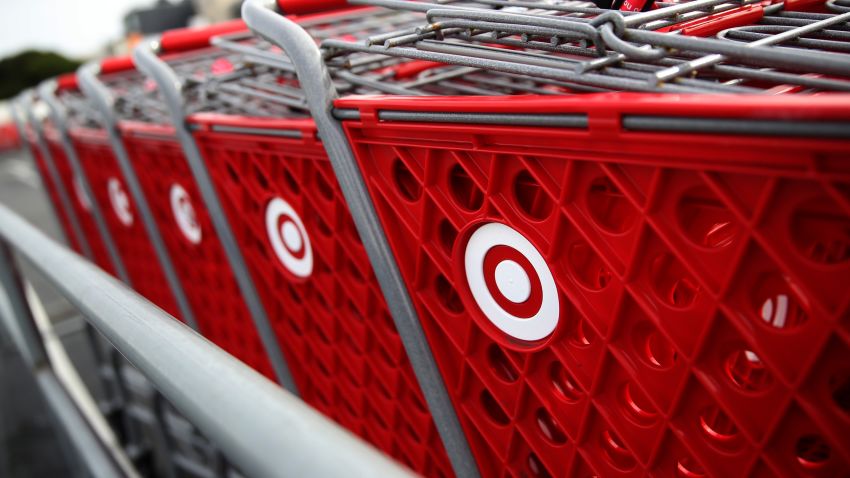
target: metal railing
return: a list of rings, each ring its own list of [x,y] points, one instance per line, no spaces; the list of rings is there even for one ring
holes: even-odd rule
[[[52,240],[5,206],[0,205],[0,321],[40,381],[67,432],[73,433],[75,447],[94,476],[126,476],[118,462],[108,451],[59,382],[54,379],[42,337],[34,323],[23,280],[13,260],[15,255],[31,264],[37,272],[44,275],[83,315],[90,324],[101,333],[195,426],[220,448],[229,461],[248,477],[287,476],[410,476],[410,472],[225,352],[81,257]]]

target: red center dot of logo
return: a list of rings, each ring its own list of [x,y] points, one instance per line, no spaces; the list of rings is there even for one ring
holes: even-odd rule
[[[483,263],[483,270],[484,280],[489,293],[500,307],[506,312],[518,318],[525,319],[531,318],[540,310],[543,300],[543,294],[541,281],[531,263],[524,255],[514,248],[503,245],[496,245],[487,251]],[[525,284],[515,285],[520,289],[519,294],[525,299],[517,302],[506,296],[503,290],[506,284],[500,284],[497,278],[497,269],[503,268],[507,265],[519,266],[526,276],[519,279],[527,281],[528,293],[524,293]]]
[[[278,218],[277,227],[284,246],[294,258],[299,260],[305,257],[306,251],[304,244],[304,240],[296,223],[290,215],[283,214]]]

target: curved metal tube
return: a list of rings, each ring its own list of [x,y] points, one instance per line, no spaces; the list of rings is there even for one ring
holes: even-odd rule
[[[455,472],[458,477],[478,477],[479,472],[435,361],[414,307],[394,258],[352,151],[340,123],[332,115],[333,103],[337,93],[319,49],[311,36],[297,24],[274,11],[274,1],[260,0],[246,0],[242,7],[242,16],[251,30],[284,50],[294,65],[312,115],[347,203],[376,275],[407,354]]]
[[[101,115],[114,154],[141,217],[144,226],[159,262],[163,270],[167,283],[175,298],[182,318],[195,330],[199,330],[192,310],[173,265],[171,259],[161,235],[156,225],[155,219],[138,180],[135,174],[127,152],[119,132],[117,118],[114,112],[114,99],[108,89],[97,77],[100,68],[98,62],[90,62],[81,66],[77,73],[80,88]]]
[[[291,392],[297,394],[297,387],[281,350],[270,321],[252,279],[246,263],[225,214],[211,177],[207,169],[199,149],[186,123],[181,81],[169,66],[154,53],[154,43],[143,42],[134,49],[133,55],[137,68],[157,83],[158,89],[169,109],[172,122],[186,159],[212,221],[213,226],[220,241],[249,312],[280,384]]]
[[[71,199],[66,189],[47,145],[41,123],[37,119],[33,110],[33,106],[35,95],[35,91],[29,90],[23,94],[24,123],[30,124],[36,139],[36,147],[46,167],[61,204],[54,205],[55,209],[61,209],[67,218],[71,228],[70,234],[75,237],[82,253],[91,260],[93,256],[90,246],[81,228],[79,219],[71,206]]]
[[[194,425],[215,443],[244,475],[256,478],[290,476],[412,477],[410,472],[281,388],[205,339],[89,262],[61,246],[4,206],[0,205],[0,239],[14,249],[52,283],[82,314],[101,333]]]
[[[57,84],[53,79],[43,82],[38,88],[39,95],[49,107],[51,118],[60,135],[64,152],[82,191],[91,203],[91,212],[99,234],[104,243],[110,260],[118,278],[127,284],[131,284],[130,278],[106,224],[99,202],[81,165],[69,133],[66,109],[55,95]]]

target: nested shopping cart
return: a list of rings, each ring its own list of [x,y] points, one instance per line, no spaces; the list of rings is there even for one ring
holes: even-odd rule
[[[158,58],[147,44],[136,49],[135,62],[157,82],[158,92],[170,106],[191,172],[223,241],[231,241],[240,266],[251,276],[302,399],[418,472],[431,476],[449,476],[454,474],[414,372],[339,187],[294,74],[294,67],[266,43],[245,32],[211,38],[212,48],[203,43],[175,58],[162,54],[165,37],[152,45],[160,50]],[[409,24],[423,20],[421,15],[348,8],[343,11],[293,17],[317,37],[352,38],[381,26]]]
[[[48,80],[38,87],[38,95],[49,110],[40,128],[51,160],[67,197],[55,207],[69,209],[69,215],[76,225],[81,252],[101,268],[123,280],[127,280],[127,274],[108,229],[102,213],[102,206],[94,197],[89,183],[81,168],[77,153],[72,144],[68,128],[68,110],[78,110],[86,105],[73,104],[73,100],[82,101],[82,97],[70,95],[64,97],[71,103],[67,106],[58,100],[57,95],[62,95],[64,91],[77,89],[75,74],[68,74],[53,80]]]
[[[11,122],[3,124],[0,124],[0,151],[10,151],[19,148],[21,144],[16,125]]]
[[[98,212],[102,217],[121,263],[126,270],[126,276],[122,278],[142,295],[173,315],[179,316],[175,298],[169,289],[163,272],[146,231],[138,218],[137,206],[131,198],[110,142],[107,121],[86,97],[77,81],[72,81],[69,76],[55,92],[56,102],[65,109],[68,135],[84,178],[80,192],[85,194],[86,182],[91,195],[88,199],[99,206]],[[101,71],[108,73],[123,72],[133,67],[128,58],[112,58],[103,61],[100,66]],[[86,197],[81,194],[80,198],[85,202]],[[108,241],[107,236],[102,236],[103,241]]]
[[[361,202],[351,206],[368,247],[387,252],[382,266],[399,284],[389,303],[414,306],[481,472],[488,476],[844,476],[850,468],[850,293],[850,178],[845,163],[850,154],[850,69],[847,8],[840,2],[727,2],[716,0],[661,4],[646,13],[619,13],[577,3],[488,0],[454,6],[404,2],[379,3],[427,12],[427,20],[416,28],[378,33],[365,41],[323,41],[321,51],[304,31],[258,1],[248,0],[242,13],[250,28],[283,48],[296,68],[320,134],[347,197]],[[338,95],[332,86],[365,55],[373,61],[402,58],[431,64],[411,77],[384,76],[384,87],[419,88],[425,82],[432,97]],[[439,84],[441,64],[469,69],[448,87]],[[517,79],[521,86],[505,84],[499,75]]]
[[[22,142],[30,152],[41,180],[57,219],[63,235],[69,247],[78,253],[82,252],[78,231],[74,226],[73,211],[69,210],[69,201],[62,200],[68,198],[68,192],[62,188],[59,171],[50,159],[47,145],[43,135],[42,125],[46,112],[43,105],[32,91],[28,91],[20,96],[18,104],[19,110],[16,115],[20,124]]]
[[[87,75],[91,90],[96,100],[108,106],[113,117],[115,136],[111,142],[116,154],[116,165],[138,212],[124,218],[141,223],[149,238],[154,238],[156,255],[171,281],[161,281],[157,286],[173,293],[181,300],[179,316],[212,341],[264,374],[285,383],[287,371],[275,371],[252,322],[252,313],[228,264],[227,258],[214,230],[190,174],[173,127],[169,123],[166,107],[152,90],[153,84],[140,72],[136,71],[128,57],[127,68],[119,71],[101,71],[96,75]],[[196,32],[175,31],[163,37],[163,44],[169,47],[173,59],[179,61],[183,41],[195,41]],[[241,22],[232,22],[207,29],[208,34],[242,28]]]

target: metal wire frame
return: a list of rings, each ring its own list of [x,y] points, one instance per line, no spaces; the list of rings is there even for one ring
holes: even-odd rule
[[[850,47],[850,14],[841,2],[827,4],[836,14],[824,14],[783,11],[783,3],[762,7],[764,14],[756,26],[733,28],[714,39],[694,37],[676,33],[677,26],[718,13],[737,13],[755,4],[713,0],[699,0],[678,4],[662,4],[663,8],[643,13],[624,15],[618,12],[595,9],[598,15],[590,19],[587,8],[564,3],[556,5],[498,0],[488,0],[480,3],[506,5],[534,5],[538,9],[519,12],[515,7],[494,10],[451,8],[433,4],[427,11],[428,22],[412,33],[408,30],[380,34],[361,42],[326,40],[322,45],[331,64],[345,67],[345,59],[356,53],[425,60],[564,82],[580,91],[588,89],[690,93],[754,93],[850,91]],[[356,3],[386,3],[365,0]]]
[[[209,111],[227,114],[237,114],[261,117],[308,117],[305,100],[296,83],[293,65],[275,53],[271,45],[246,32],[215,37],[211,47],[178,54],[166,55],[162,57],[181,80],[185,107],[188,114]],[[103,82],[116,96],[115,109],[119,119],[161,124],[169,124],[168,108],[154,85],[137,71],[131,71],[102,76]],[[317,38],[354,37],[389,25],[393,27],[421,22],[422,15],[387,11],[379,12],[353,11],[330,19],[320,17],[302,22]]]
[[[211,48],[163,58],[181,80],[186,114],[206,112],[257,117],[298,118],[309,117],[307,103],[290,60],[271,44],[248,33],[235,33],[212,38]],[[569,84],[555,80],[531,78],[509,73],[483,73],[479,69],[449,65],[427,65],[414,75],[401,74],[405,66],[412,66],[408,60],[366,53],[347,56],[343,62],[329,56],[336,89],[345,94],[393,94],[413,96],[448,95],[494,95],[531,93],[549,95],[570,93]],[[390,11],[377,11],[373,9],[301,23],[317,41],[335,38],[349,38],[368,39],[387,29],[399,28],[403,31],[413,31],[423,20],[422,14]],[[150,122],[163,122],[163,103],[156,89],[146,88],[143,78],[125,76],[114,83],[116,90],[122,93],[122,117]],[[599,91],[592,87],[584,91]],[[216,65],[224,69],[216,72]]]

